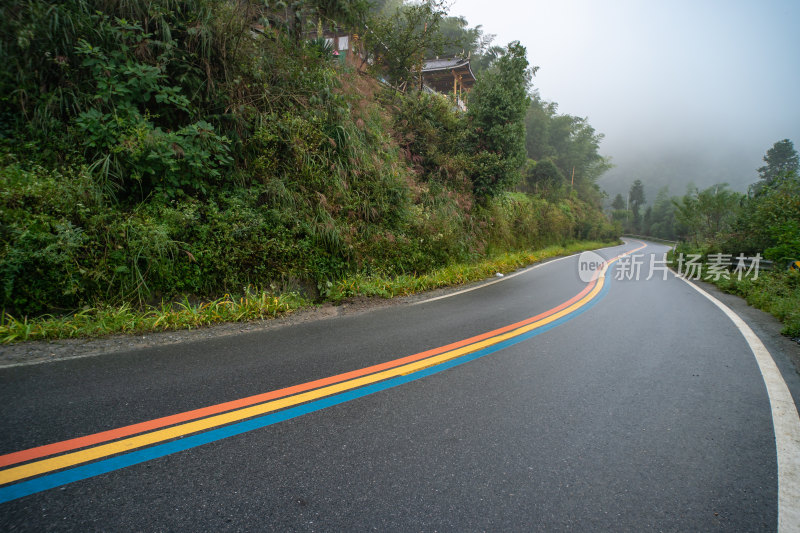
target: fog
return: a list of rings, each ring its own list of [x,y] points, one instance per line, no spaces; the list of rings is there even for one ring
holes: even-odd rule
[[[449,13],[464,16],[471,26],[482,25],[484,32],[496,35],[495,45],[517,40],[527,47],[530,62],[540,67],[533,84],[544,99],[559,103],[559,112],[588,118],[594,128],[605,135],[600,151],[616,165],[598,183],[612,196],[627,189],[635,178],[644,180],[649,201],[660,187],[669,184],[670,194],[683,194],[689,182],[701,187],[724,181],[739,191],[757,179],[756,171],[766,150],[785,137],[800,144],[800,35],[796,29],[800,16],[799,0],[558,0],[519,1],[515,0],[454,0]]]

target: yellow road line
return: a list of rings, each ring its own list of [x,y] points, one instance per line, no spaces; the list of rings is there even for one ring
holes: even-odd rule
[[[424,360],[356,379],[258,405],[226,413],[106,444],[18,466],[0,471],[0,484],[9,483],[55,470],[72,466],[168,440],[249,418],[366,385],[393,377],[408,374],[490,346],[532,330],[554,321],[580,308],[596,296],[602,288],[604,279],[601,277],[594,289],[581,300],[569,307],[555,314],[536,322],[501,335]]]
[[[30,477],[88,462],[108,456],[126,452],[142,447],[192,434],[307,402],[395,377],[412,373],[485,348],[526,333],[562,318],[589,303],[603,289],[606,271],[614,261],[639,249],[638,248],[607,261],[599,275],[595,287],[579,301],[560,311],[538,321],[497,336],[429,358],[384,371],[288,397],[186,423],[82,450],[17,466],[0,471],[0,484],[6,484]]]

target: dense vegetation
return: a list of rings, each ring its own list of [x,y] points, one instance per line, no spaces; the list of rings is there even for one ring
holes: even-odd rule
[[[641,181],[637,180],[632,184],[627,200],[618,194],[612,202],[613,218],[624,224],[625,231],[672,240],[680,240],[712,252],[753,255],[760,253],[768,259],[785,265],[789,260],[800,260],[800,162],[791,140],[786,139],[776,143],[764,156],[765,166],[758,169],[759,180],[752,184],[747,195],[732,191],[723,183],[701,190],[691,186],[684,196],[670,197],[667,188],[661,190],[652,205],[643,210],[646,202]]]
[[[490,253],[541,247],[581,239],[611,239],[615,230],[600,210],[601,195],[594,182],[606,164],[597,151],[600,138],[582,119],[561,116],[532,92],[530,67],[523,46],[492,47],[480,30],[447,15],[437,2],[408,5],[399,3],[370,9],[365,2],[294,1],[273,9],[263,2],[212,0],[133,0],[125,2],[106,0],[12,0],[0,6],[0,100],[0,308],[15,316],[70,312],[91,306],[157,303],[187,296],[203,299],[298,290],[311,297],[324,296],[345,276],[421,274],[457,262],[474,261]],[[447,97],[416,91],[408,82],[401,91],[378,84],[372,76],[380,76],[395,85],[414,80],[414,65],[431,50],[459,46],[473,53],[482,70],[466,114],[456,111]],[[315,34],[321,26],[346,28],[362,34],[371,76],[333,59],[332,49]],[[387,49],[379,33],[402,29],[421,43],[411,50]]]
[[[632,186],[627,200],[618,195],[612,203],[613,215],[629,232],[678,241],[677,254],[698,254],[706,261],[711,254],[723,254],[735,267],[739,256],[753,257],[757,255],[773,263],[773,271],[761,271],[761,278],[740,280],[735,276],[713,280],[725,290],[745,297],[750,303],[773,313],[786,323],[786,333],[800,338],[800,271],[787,269],[787,265],[800,259],[800,161],[791,141],[785,139],[774,144],[763,157],[765,165],[758,169],[758,180],[751,185],[746,195],[732,191],[723,183],[701,190],[691,186],[684,196],[670,198],[667,188],[662,189],[652,205],[642,211],[645,201],[641,182],[637,180]]]

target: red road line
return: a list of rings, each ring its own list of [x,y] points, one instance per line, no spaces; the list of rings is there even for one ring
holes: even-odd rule
[[[391,361],[277,390],[147,421],[67,440],[14,452],[0,456],[0,468],[11,465],[109,441],[224,412],[303,392],[370,374],[427,358],[498,335],[544,318],[565,308],[580,299],[594,287],[596,280],[592,280],[582,291],[558,306],[525,320],[466,339]]]

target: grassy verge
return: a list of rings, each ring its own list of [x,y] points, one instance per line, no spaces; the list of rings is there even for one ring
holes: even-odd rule
[[[718,277],[709,275],[704,264],[700,276],[702,280],[713,284],[725,292],[739,296],[745,299],[749,305],[769,313],[782,322],[783,326],[782,333],[793,338],[800,338],[800,272],[781,270],[770,271],[760,270],[756,279],[752,274],[740,277],[733,274]],[[678,268],[673,261],[673,268]],[[673,260],[671,251],[669,259]]]
[[[0,342],[7,343],[30,340],[45,340],[100,336],[118,333],[139,333],[160,331],[193,329],[223,322],[236,322],[275,317],[309,305],[311,302],[294,293],[283,294],[275,296],[264,293],[257,295],[247,295],[237,299],[227,295],[214,301],[192,304],[187,300],[175,303],[166,303],[141,309],[125,304],[119,307],[101,307],[85,309],[69,316],[57,317],[47,315],[30,320],[14,318],[6,313],[0,318]]]
[[[668,240],[656,237],[647,236],[631,234],[623,234],[622,237],[626,237],[645,240],[672,246],[676,244],[676,241]]]
[[[193,329],[223,322],[238,322],[276,317],[313,304],[296,293],[276,295],[261,293],[234,298],[228,295],[213,301],[195,304],[188,301],[161,304],[140,309],[127,304],[117,307],[98,307],[82,310],[74,314],[60,317],[47,315],[30,320],[16,318],[6,314],[0,315],[0,342],[7,344],[20,341],[94,337],[119,333],[139,333],[160,331]],[[562,246],[552,246],[541,250],[506,253],[471,264],[455,264],[421,275],[405,275],[388,278],[378,277],[354,276],[330,284],[322,294],[326,300],[336,302],[355,296],[376,296],[388,298],[485,279],[498,272],[506,273],[548,258],[616,244],[607,242],[584,241]]]
[[[553,246],[538,250],[505,253],[471,264],[455,264],[421,275],[406,275],[391,277],[357,275],[332,284],[325,290],[325,295],[328,300],[336,302],[346,298],[357,296],[374,296],[386,298],[409,295],[415,293],[445,287],[459,285],[484,279],[499,273],[506,273],[545,259],[618,244],[618,242],[581,241],[564,246]]]
[[[775,271],[773,272],[761,272],[757,279],[745,278],[739,280],[734,277],[726,280],[722,278],[712,282],[723,291],[743,297],[752,306],[767,312],[779,319],[784,325],[782,333],[793,338],[800,338],[800,271]]]

